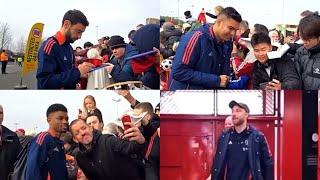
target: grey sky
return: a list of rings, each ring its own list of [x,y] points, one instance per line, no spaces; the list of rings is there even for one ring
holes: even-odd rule
[[[187,10],[193,11],[193,17],[197,18],[202,8],[209,12],[214,13],[213,8],[218,5],[222,5],[224,7],[231,6],[235,8],[241,14],[243,19],[248,20],[250,27],[257,23],[264,24],[270,29],[275,27],[275,24],[279,24],[283,23],[288,24],[298,24],[300,17],[301,12],[308,9],[312,11],[320,11],[320,0],[303,0],[305,1],[297,0],[234,0],[217,0],[213,1],[209,0],[161,0],[160,15],[167,15],[177,17],[179,12],[179,17],[184,18],[183,12]],[[212,18],[207,17],[208,21]]]
[[[63,103],[68,109],[68,113],[70,121],[77,118],[79,108],[82,108],[83,104],[83,100],[86,95],[93,95],[97,101],[97,106],[103,114],[103,118],[105,123],[112,121],[119,117],[127,110],[131,109],[129,103],[121,96],[112,91],[103,90],[99,91],[95,90],[89,91],[64,91],[60,90],[56,91],[31,91],[0,91],[1,95],[0,103],[3,107],[4,111],[4,119],[3,124],[12,130],[19,128],[23,128],[28,131],[32,130],[36,127],[36,132],[47,130],[46,111],[49,106],[54,103]],[[145,91],[137,90],[130,93],[141,102],[150,102],[155,107],[160,101],[160,95],[158,90],[151,90]],[[117,100],[120,99],[118,103],[114,100]]]
[[[127,35],[130,30],[135,29],[136,25],[145,23],[146,18],[151,17],[159,18],[159,0],[116,0],[118,1],[110,0],[56,0],[52,1],[34,0],[23,1],[19,0],[7,0],[2,2],[0,14],[0,22],[8,22],[13,32],[15,41],[19,40],[21,36],[27,37],[30,29],[33,24],[37,22],[41,22],[45,24],[44,29],[44,37],[49,37],[55,34],[59,30],[64,13],[71,9],[77,9],[82,11],[86,15],[90,25],[83,34],[82,38],[74,43],[74,46],[83,46],[84,42],[89,41],[93,43],[97,43],[97,28],[98,30],[98,37],[116,35],[120,35],[127,39]]]

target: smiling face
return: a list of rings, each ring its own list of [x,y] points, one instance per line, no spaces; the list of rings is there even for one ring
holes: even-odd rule
[[[74,139],[78,142],[86,146],[91,144],[93,139],[93,128],[84,122],[85,121],[80,120],[70,126],[70,130],[72,134]]]
[[[261,63],[265,63],[268,59],[267,52],[271,52],[272,50],[272,46],[270,44],[266,43],[261,43],[259,44],[258,44],[253,47],[254,51],[254,54],[257,60]]]
[[[216,22],[216,27],[214,31],[216,37],[220,40],[225,41],[229,40],[233,37],[235,36],[236,32],[239,28],[239,22],[231,18],[223,17],[222,18],[218,18]]]
[[[248,117],[248,113],[242,108],[236,105],[234,107],[233,105],[232,112],[232,121],[234,125],[235,126],[239,126],[246,122],[246,121]]]

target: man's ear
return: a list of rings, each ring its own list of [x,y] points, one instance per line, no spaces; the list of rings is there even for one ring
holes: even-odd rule
[[[246,117],[248,120],[249,114],[249,113],[246,113]]]
[[[71,21],[69,20],[65,20],[63,23],[63,27],[66,29],[70,28],[71,26]]]

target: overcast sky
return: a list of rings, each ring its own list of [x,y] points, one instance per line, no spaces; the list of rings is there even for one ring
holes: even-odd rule
[[[188,10],[193,11],[193,17],[197,18],[202,8],[209,12],[214,13],[213,8],[218,5],[222,5],[223,7],[232,6],[241,14],[243,19],[248,20],[250,27],[257,23],[264,24],[270,29],[274,28],[275,24],[279,24],[283,23],[290,24],[298,24],[300,17],[301,12],[308,9],[312,11],[320,11],[320,0],[303,0],[305,1],[297,0],[213,0],[161,0],[160,15],[166,15],[184,18],[184,11]],[[207,17],[208,20],[212,18]]]
[[[47,130],[48,126],[46,120],[46,110],[51,104],[58,103],[64,104],[67,108],[70,122],[78,117],[78,109],[83,107],[83,100],[86,95],[92,95],[95,97],[98,107],[102,113],[103,117],[105,123],[112,121],[121,116],[126,111],[131,109],[129,103],[121,96],[110,90],[103,90],[99,91],[95,90],[89,91],[64,91],[60,90],[54,91],[37,90],[19,91],[0,91],[1,95],[0,103],[4,109],[4,118],[3,125],[14,131],[16,128],[23,128],[26,130],[36,130],[36,132]],[[141,102],[150,102],[155,107],[160,101],[160,95],[158,90],[149,90],[145,91],[137,90],[130,93]],[[115,101],[120,99],[120,101]]]
[[[63,16],[69,9],[77,9],[82,11],[86,15],[90,25],[83,34],[82,38],[74,43],[74,46],[83,46],[84,42],[89,41],[93,43],[97,43],[97,32],[98,34],[98,38],[105,36],[120,35],[126,38],[129,31],[135,28],[137,24],[145,24],[145,20],[150,17],[159,18],[159,0],[90,0],[52,0],[48,1],[38,0],[30,0],[26,1],[18,0],[6,0],[1,1],[0,22],[8,22],[14,35],[14,41],[18,41],[22,35],[27,39],[30,29],[34,23],[39,22],[44,23],[44,37],[49,37],[55,34],[60,29]]]

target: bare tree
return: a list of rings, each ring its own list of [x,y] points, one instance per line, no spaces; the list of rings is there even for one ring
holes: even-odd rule
[[[10,46],[12,39],[12,35],[9,24],[7,23],[2,23],[0,26],[0,49],[6,48],[6,49]]]
[[[23,54],[25,50],[26,42],[25,38],[23,37],[25,36],[21,36],[17,41],[16,46],[16,51],[19,53]]]

